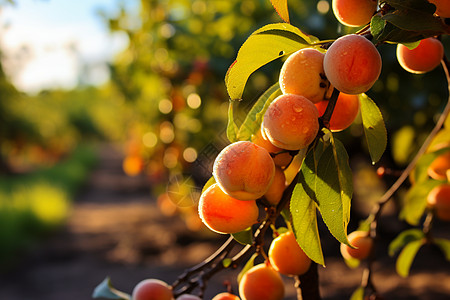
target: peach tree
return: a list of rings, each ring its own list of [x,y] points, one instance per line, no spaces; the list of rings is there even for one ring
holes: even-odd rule
[[[206,226],[217,233],[230,235],[228,240],[208,258],[184,272],[170,285],[155,279],[147,279],[138,284],[131,295],[115,289],[107,278],[94,290],[93,298],[122,299],[202,299],[210,277],[223,270],[240,268],[238,279],[239,294],[220,293],[212,299],[284,299],[284,285],[279,274],[293,277],[299,299],[320,299],[318,266],[326,266],[318,228],[318,218],[322,219],[331,235],[341,243],[341,251],[347,265],[352,268],[364,263],[365,270],[360,286],[355,287],[351,300],[379,297],[373,278],[373,262],[377,259],[374,250],[382,210],[408,178],[410,182],[398,217],[412,226],[401,233],[389,244],[390,255],[398,254],[395,267],[400,276],[407,277],[413,261],[422,245],[433,244],[441,250],[443,260],[450,260],[450,240],[433,235],[433,219],[450,220],[450,117],[450,98],[435,125],[413,158],[355,231],[348,233],[354,186],[346,145],[338,139],[336,132],[346,130],[359,114],[370,161],[375,164],[381,159],[388,145],[388,137],[381,110],[367,94],[380,76],[383,60],[376,47],[386,44],[397,48],[397,59],[407,72],[425,73],[442,65],[446,78],[450,79],[447,60],[440,40],[450,33],[446,20],[450,15],[448,1],[404,0],[366,1],[332,0],[332,8],[338,22],[358,29],[333,40],[322,40],[306,33],[290,23],[287,0],[271,0],[272,4],[284,22],[266,25],[253,32],[242,45],[224,78],[229,97],[227,136],[230,144],[217,155],[211,177],[204,185],[198,206],[199,215]],[[254,72],[277,59],[285,59],[278,81],[264,91],[247,112],[244,120],[239,122],[235,115],[240,112],[247,80]],[[255,263],[259,256],[264,262]]]

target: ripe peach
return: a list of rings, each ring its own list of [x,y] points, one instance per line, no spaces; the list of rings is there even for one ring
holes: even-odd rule
[[[279,81],[280,88],[283,94],[295,94],[304,96],[314,103],[317,103],[325,98],[330,85],[329,81],[326,79],[323,67],[324,54],[313,48],[304,48],[290,55],[283,65],[280,72]]]
[[[349,259],[354,258],[360,260],[367,258],[370,254],[372,250],[373,246],[373,241],[366,231],[354,231],[348,235],[348,239],[351,244],[357,248],[354,249],[342,243],[340,249],[342,255],[345,259]]]
[[[237,296],[227,292],[225,292],[217,295],[213,298],[211,299],[214,300],[239,300],[241,299]]]
[[[347,26],[357,27],[362,26],[369,23],[372,17],[375,13],[377,8],[378,0],[332,0],[332,9],[335,16],[339,22]]]
[[[176,300],[201,300],[201,298],[197,296],[188,294],[184,294],[176,298]]]
[[[293,276],[297,275],[301,275],[307,272],[311,264],[311,259],[306,255],[298,244],[292,231],[288,231],[280,235],[273,240],[270,246],[268,254],[270,262],[274,269],[279,272],[286,275]]]
[[[443,57],[444,53],[444,48],[441,42],[434,38],[427,38],[420,41],[419,45],[415,48],[411,50],[402,44],[398,44],[396,52],[397,59],[400,65],[407,71],[416,74],[420,74],[428,72],[432,70],[437,67],[440,63]]]
[[[286,166],[291,162],[292,158],[289,152],[279,153],[284,150],[278,147],[277,147],[270,142],[270,141],[263,137],[262,132],[261,130],[258,130],[256,134],[252,136],[252,142],[266,149],[269,153],[277,155],[273,156],[273,160],[276,166],[284,167]]]
[[[435,158],[431,164],[429,166],[427,170],[428,175],[432,178],[438,180],[446,180],[447,178],[447,172],[450,168],[450,151],[442,154]]]
[[[254,200],[263,196],[267,190],[273,179],[275,171],[275,166],[273,160],[267,150],[249,141],[239,141],[229,145],[222,150],[216,158],[213,168],[213,175],[216,181],[225,193],[239,200]]]
[[[329,129],[334,132],[342,131],[347,128],[352,124],[359,112],[360,106],[359,100],[357,95],[352,95],[340,93],[338,98],[332,115],[329,124]],[[319,112],[319,115],[322,116],[325,111],[329,101],[325,100],[315,104]]]
[[[289,150],[297,150],[305,148],[314,140],[319,130],[318,115],[317,109],[311,101],[301,95],[289,94],[285,94],[276,98],[269,106],[263,118],[262,127],[265,135],[271,143],[278,147]]]
[[[429,2],[434,4],[436,6],[436,10],[435,14],[441,17],[446,18],[450,18],[450,1],[446,0],[428,0]]]
[[[277,205],[280,201],[282,197],[284,191],[286,187],[286,178],[285,174],[281,168],[277,167],[275,170],[275,174],[274,179],[272,183],[267,191],[264,195],[264,196],[268,202],[272,205]]]
[[[202,194],[199,201],[198,208],[200,217],[204,224],[213,231],[220,233],[235,233],[244,230],[257,222],[259,211],[255,200],[244,201],[238,200],[224,193],[217,183],[215,183],[205,190]]]
[[[334,41],[325,54],[324,61],[324,70],[328,79],[333,86],[340,91],[347,94],[358,94],[363,93],[369,90],[378,78],[381,72],[382,62],[380,54],[372,42],[359,35],[354,34],[350,34],[341,37]]]
[[[284,296],[284,284],[279,273],[272,268],[268,263],[262,263],[253,267],[244,274],[239,284],[239,293],[242,300],[281,300]]]
[[[163,281],[156,279],[145,279],[137,284],[134,288],[132,292],[132,300],[173,300],[172,288],[168,284]]]
[[[450,221],[450,184],[446,183],[447,184],[442,184],[432,189],[428,195],[427,199],[427,203],[430,208],[434,209],[436,217],[444,221]]]
[[[142,158],[138,155],[129,155],[124,158],[122,165],[123,171],[124,169],[125,174],[131,177],[133,176],[137,176],[143,169],[144,163]]]

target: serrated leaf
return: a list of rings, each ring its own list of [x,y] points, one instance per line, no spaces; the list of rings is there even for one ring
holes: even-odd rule
[[[258,253],[254,253],[251,257],[246,263],[240,273],[238,274],[237,278],[238,286],[244,274],[254,266],[254,261],[258,255]]]
[[[238,135],[238,140],[250,140],[251,136],[260,129],[262,119],[267,108],[272,101],[277,97],[282,94],[278,82],[270,87],[260,96],[251,109],[248,113],[244,121],[239,130]]]
[[[396,264],[396,270],[399,275],[404,278],[408,277],[411,266],[414,259],[418,251],[424,243],[424,240],[417,240],[407,244],[400,253],[400,254],[397,259]]]
[[[426,200],[429,193],[433,188],[442,183],[442,182],[435,180],[428,180],[415,184],[409,189],[404,198],[403,205],[399,215],[399,218],[407,222],[412,225],[418,225],[419,222],[425,210],[427,204]]]
[[[411,229],[401,232],[389,245],[388,252],[390,256],[392,256],[401,249],[407,244],[413,241],[419,240],[423,238],[424,238],[424,234],[421,230],[417,229]]]
[[[245,245],[249,244],[249,245],[253,243],[253,235],[252,230],[251,228],[247,228],[247,229],[240,232],[235,233],[231,234],[235,240],[241,244]]]
[[[438,246],[445,256],[446,260],[449,261],[450,261],[450,240],[449,240],[442,238],[434,238],[433,241],[434,244]]]
[[[237,55],[236,61],[231,65],[226,74],[225,81],[228,93],[232,100],[241,100],[245,85],[250,75],[259,68],[276,59],[292,53],[296,51],[309,46],[319,40],[317,38],[307,35],[301,31],[296,27],[286,23],[278,23],[264,26],[251,34],[241,47]]]
[[[227,137],[230,142],[233,143],[237,141],[238,127],[235,122],[234,117],[234,109],[235,101],[231,101],[229,102],[228,115],[227,134]]]
[[[114,288],[112,285],[109,277],[107,277],[96,287],[92,295],[92,298],[97,299],[101,298],[102,299],[109,299],[126,300],[130,300],[131,296]]]
[[[326,148],[319,160],[317,167],[317,177],[315,187],[316,199],[320,213],[331,234],[340,242],[349,245],[347,238],[347,226],[350,219],[350,205],[353,192],[352,173],[349,166],[347,153],[341,142],[332,138],[332,144]]]
[[[315,192],[314,188],[316,179],[316,164],[314,151],[310,151],[306,156],[301,168],[299,175],[299,180],[293,191],[290,203],[290,209],[292,217],[292,223],[297,242],[310,259],[319,264],[324,265],[324,260],[317,223],[317,217],[315,197]]]
[[[363,126],[365,135],[369,150],[370,155],[373,163],[377,163],[385,151],[387,144],[387,133],[382,115],[379,109],[375,103],[365,94],[360,94],[359,96],[361,113]]]
[[[358,287],[352,294],[350,298],[350,300],[363,300],[364,298],[364,288],[362,287]]]

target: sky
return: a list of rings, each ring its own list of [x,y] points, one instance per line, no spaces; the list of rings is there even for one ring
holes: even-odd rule
[[[15,5],[5,4],[0,9],[0,47],[3,57],[5,71],[11,80],[19,90],[33,94],[45,89],[58,88],[70,89],[77,85],[83,70],[90,70],[82,78],[83,83],[94,84],[104,83],[109,77],[106,61],[111,61],[113,57],[127,46],[128,42],[125,33],[111,35],[103,20],[98,13],[99,9],[105,10],[110,15],[115,15],[119,10],[119,3],[125,3],[128,9],[136,9],[138,1],[98,0],[16,0]]]

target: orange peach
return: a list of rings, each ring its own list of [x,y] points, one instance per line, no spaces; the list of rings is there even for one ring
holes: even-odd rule
[[[372,17],[375,13],[377,8],[378,2],[377,0],[332,0],[332,9],[335,16],[339,22],[347,26],[356,27],[362,26],[370,23]]]
[[[359,100],[357,95],[351,95],[340,93],[338,98],[332,115],[329,124],[329,129],[334,132],[342,131],[350,126],[356,118],[358,114],[360,109],[360,105]],[[321,117],[324,113],[329,102],[328,100],[325,100],[315,104],[319,112],[319,114]]]
[[[446,18],[450,18],[450,1],[446,0],[428,0],[429,2],[434,4],[436,7],[436,9],[435,14],[441,17]]]
[[[379,77],[381,72],[382,62],[380,54],[372,42],[362,36],[354,34],[350,34],[341,37],[334,41],[325,54],[324,61],[324,70],[328,79],[333,86],[340,91],[347,94],[359,94],[368,91]]]
[[[268,263],[261,263],[253,267],[244,274],[239,284],[239,293],[242,300],[282,300],[284,296],[284,284],[279,273],[272,268]]]
[[[436,217],[444,221],[450,221],[450,184],[442,184],[436,187],[431,190],[427,197],[427,202],[428,206],[434,210]]]
[[[432,162],[427,169],[427,172],[430,177],[437,180],[446,180],[447,178],[447,172],[450,168],[450,151],[442,154],[435,158]]]
[[[213,175],[216,181],[225,193],[239,200],[254,200],[263,196],[272,182],[275,171],[275,166],[272,158],[266,149],[248,141],[239,141],[229,145],[222,150],[216,158],[213,168]]]
[[[273,160],[276,166],[284,167],[286,166],[291,162],[292,158],[289,152],[285,152],[281,153],[280,152],[284,151],[284,150],[274,145],[268,140],[264,138],[261,130],[258,130],[257,133],[252,136],[252,142],[264,148],[271,154],[272,154]]]
[[[137,284],[134,288],[132,292],[132,300],[173,300],[174,298],[172,292],[172,288],[168,284],[163,281],[156,279],[145,279]]]
[[[282,197],[284,191],[286,187],[286,178],[285,174],[281,168],[277,167],[275,170],[275,174],[274,179],[272,183],[267,191],[264,196],[268,202],[272,205],[277,205],[280,201]]]
[[[350,259],[352,258],[360,260],[366,259],[370,254],[372,250],[373,246],[373,240],[366,231],[354,231],[348,235],[348,241],[356,248],[352,248],[342,243],[340,249],[342,256],[346,259]]]
[[[280,235],[273,240],[271,244],[268,252],[270,263],[275,270],[283,274],[291,276],[301,275],[307,272],[311,264],[311,260],[303,251],[297,242],[294,235],[292,231],[288,231]]]
[[[259,210],[255,200],[244,201],[236,199],[224,193],[217,183],[215,183],[205,190],[202,194],[199,201],[198,207],[200,218],[207,227],[213,231],[224,234],[240,232],[246,229],[256,223],[259,215]]]
[[[278,147],[289,150],[297,150],[305,148],[314,140],[319,130],[318,115],[317,109],[311,101],[301,95],[289,94],[285,94],[276,98],[268,107],[263,119],[262,126],[264,133],[271,143]]]
[[[396,53],[397,59],[402,68],[411,73],[420,74],[428,72],[432,70],[437,67],[440,63],[444,55],[444,48],[441,42],[434,38],[427,38],[420,41],[419,45],[415,48],[411,50],[404,45],[398,43]]]
[[[283,65],[280,72],[279,81],[280,88],[283,94],[295,94],[304,96],[314,103],[324,100],[330,85],[324,73],[323,66],[324,54],[313,48],[304,48],[290,55]]]
[[[237,296],[227,292],[225,292],[217,295],[213,298],[211,299],[214,300],[239,300],[241,299]]]

